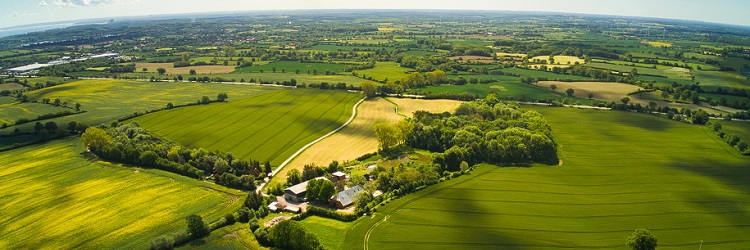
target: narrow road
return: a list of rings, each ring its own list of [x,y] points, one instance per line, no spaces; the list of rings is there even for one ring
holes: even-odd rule
[[[360,104],[365,101],[366,97],[364,97],[355,104],[352,109],[352,114],[348,120],[344,124],[332,131],[309,143],[305,145],[279,165],[277,168],[272,171],[272,177],[273,179],[280,170],[281,170],[295,158],[299,155],[304,151],[316,143],[324,139],[329,137],[342,129],[351,123],[355,118],[357,114],[357,109]],[[265,182],[260,184],[256,190],[258,192],[260,192],[267,182]]]

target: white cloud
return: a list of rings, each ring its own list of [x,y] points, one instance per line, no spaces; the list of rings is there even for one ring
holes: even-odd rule
[[[20,17],[19,13],[16,11],[11,15],[12,18],[16,18]]]
[[[126,4],[138,2],[138,0],[55,0],[50,3],[52,5],[60,7],[76,7],[97,6],[105,6],[117,4]],[[50,5],[44,1],[43,1],[38,4],[42,6]]]

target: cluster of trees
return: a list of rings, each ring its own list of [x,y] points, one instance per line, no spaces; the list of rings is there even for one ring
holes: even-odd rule
[[[202,148],[196,149],[190,149],[151,135],[136,123],[127,124],[119,126],[114,122],[113,127],[105,129],[96,127],[88,128],[82,135],[83,144],[92,152],[104,159],[112,161],[160,169],[196,178],[201,178],[207,175],[213,176],[216,183],[235,188],[247,190],[254,190],[256,186],[256,179],[262,177],[264,172],[258,161],[248,161],[237,159],[233,154],[216,151],[210,152]],[[270,171],[270,164],[265,163],[265,172]]]
[[[419,112],[415,113],[414,129],[409,134],[406,141],[407,145],[416,148],[429,150],[435,152],[443,152],[435,156],[434,162],[440,165],[442,169],[450,171],[459,171],[461,162],[465,161],[472,165],[481,162],[486,162],[496,164],[526,164],[534,162],[557,163],[557,146],[552,137],[551,129],[540,113],[533,111],[523,111],[513,104],[500,103],[496,95],[492,92],[484,100],[465,103],[459,106],[454,114],[434,114],[426,112]]]
[[[392,124],[385,122],[381,122],[374,125],[373,127],[375,134],[378,139],[380,145],[379,149],[384,152],[389,152],[392,147],[402,144],[406,141],[408,136],[412,131],[414,124],[409,120],[400,120],[398,123]]]
[[[298,250],[320,250],[324,249],[317,236],[306,229],[301,222],[293,220],[288,220],[280,222],[270,229],[262,228],[257,229],[254,233],[258,242],[265,246],[283,249]]]
[[[313,163],[307,164],[303,166],[303,171],[301,172],[297,169],[290,170],[287,174],[287,186],[295,185],[305,181],[312,180],[317,177],[331,174],[337,171],[343,170],[343,168],[338,161],[333,161],[326,167],[317,166]],[[316,187],[321,185],[318,184],[312,184]],[[317,194],[313,194],[313,196],[317,196]],[[308,186],[310,185],[308,181]]]
[[[707,123],[707,124],[714,132],[728,144],[733,147],[739,151],[744,155],[750,155],[750,149],[745,141],[741,140],[740,137],[733,133],[727,133],[722,130],[722,126],[719,122],[711,121]]]
[[[330,181],[323,179],[312,179],[307,182],[307,186],[306,199],[310,201],[315,201],[322,204],[327,204],[332,196],[336,193],[336,188],[334,184]]]

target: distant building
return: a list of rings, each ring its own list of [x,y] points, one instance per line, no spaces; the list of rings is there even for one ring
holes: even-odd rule
[[[27,65],[14,68],[13,68],[6,70],[8,73],[21,74],[27,73],[49,66],[49,64],[43,64],[35,63],[33,64]]]
[[[288,201],[301,202],[305,202],[306,200],[305,196],[306,196],[307,187],[308,181],[306,181],[290,187],[289,187],[284,190],[284,198]],[[329,180],[324,177],[318,177],[314,179],[320,179]]]
[[[340,192],[335,195],[330,201],[332,205],[334,205],[339,208],[342,209],[352,204],[354,201],[358,192],[363,190],[363,188],[359,186],[355,186],[353,187],[348,189]]]

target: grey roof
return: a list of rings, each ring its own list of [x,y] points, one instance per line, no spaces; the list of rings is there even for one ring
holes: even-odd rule
[[[363,188],[359,186],[355,186],[353,187],[348,189],[340,192],[335,195],[332,199],[338,201],[345,207],[353,203],[353,200],[358,192],[363,190]]]
[[[290,187],[289,187],[284,190],[285,192],[288,191],[296,195],[302,194],[302,193],[306,192],[307,185],[308,181],[306,181]],[[324,179],[328,180],[324,177],[318,177],[314,179]]]

